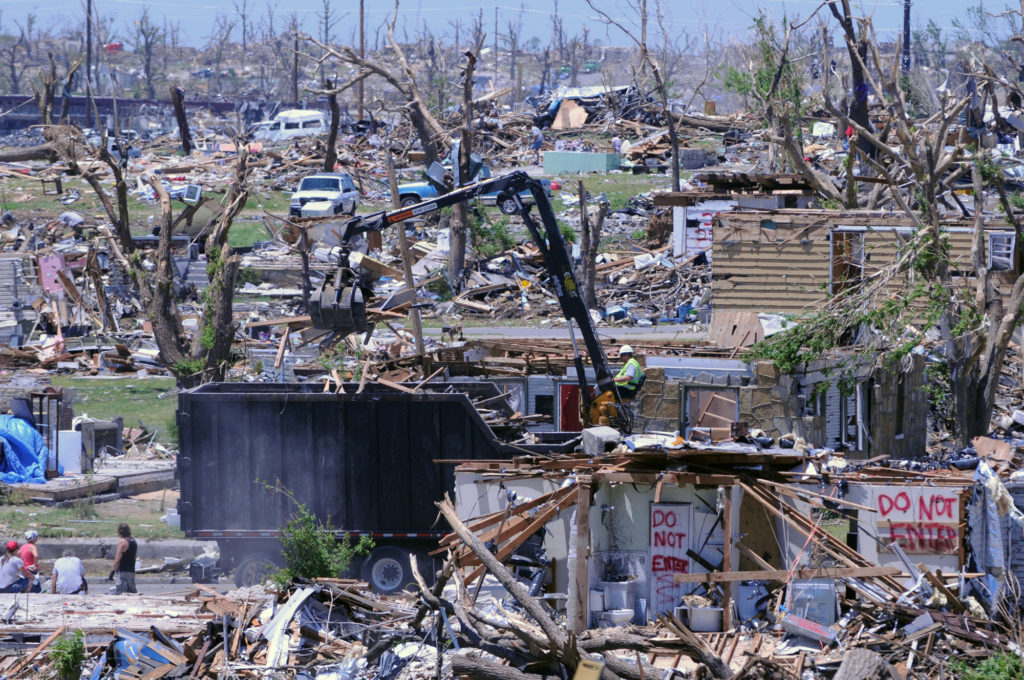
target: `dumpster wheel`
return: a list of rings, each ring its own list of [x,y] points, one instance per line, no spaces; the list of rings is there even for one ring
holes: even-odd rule
[[[279,564],[269,555],[265,553],[253,553],[246,556],[239,564],[234,573],[234,580],[237,587],[246,587],[261,584],[268,578],[270,574],[279,568]]]
[[[363,563],[362,570],[362,578],[368,582],[375,592],[385,594],[397,592],[412,580],[409,554],[402,550],[387,545],[373,550]]]

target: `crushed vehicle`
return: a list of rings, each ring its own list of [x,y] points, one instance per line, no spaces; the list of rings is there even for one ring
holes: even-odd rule
[[[328,204],[319,209],[317,213],[337,214],[344,213],[354,216],[358,203],[359,193],[351,176],[347,173],[319,173],[303,178],[290,199],[289,214],[295,217],[303,216],[304,206],[316,204]]]

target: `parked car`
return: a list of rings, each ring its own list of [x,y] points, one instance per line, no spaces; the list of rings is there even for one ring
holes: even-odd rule
[[[289,212],[293,216],[301,216],[302,207],[308,202],[329,201],[334,205],[334,214],[343,213],[354,214],[358,204],[358,191],[351,176],[347,173],[318,173],[303,178],[296,190],[291,196]]]
[[[400,200],[400,205],[404,207],[425,201],[438,196],[438,190],[428,181],[400,184],[398,188]],[[549,180],[541,179],[540,182],[544,185],[545,191],[550,198],[552,191],[560,188],[558,184]],[[496,203],[497,195],[495,191],[480,196],[485,204],[492,205]],[[490,169],[485,164],[475,179],[477,181],[488,179],[492,176]],[[527,190],[520,194],[525,204],[533,202],[533,196]],[[507,215],[515,212],[514,206],[509,206],[507,210],[502,209]]]

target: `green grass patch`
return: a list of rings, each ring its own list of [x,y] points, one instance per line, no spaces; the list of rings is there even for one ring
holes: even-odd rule
[[[56,376],[52,379],[54,386],[74,389],[77,394],[74,407],[76,415],[87,414],[94,418],[107,419],[122,415],[126,426],[137,427],[140,419],[152,433],[156,429],[158,442],[173,448],[177,448],[177,432],[174,414],[177,404],[174,378],[141,378],[136,377],[114,378],[76,378]]]
[[[262,222],[241,221],[236,220],[228,234],[228,245],[235,248],[242,247],[250,247],[258,241],[265,241],[272,240],[272,237]]]
[[[41,537],[58,538],[83,538],[116,537],[118,524],[124,522],[131,525],[133,537],[155,539],[183,537],[183,532],[169,527],[159,520],[167,508],[174,507],[174,501],[126,499],[104,503],[93,503],[87,497],[74,506],[63,508],[47,507],[35,504],[0,505],[0,529],[7,535],[20,535],[30,528],[38,531]]]
[[[668,191],[671,187],[671,176],[654,174],[642,175],[635,175],[624,173],[588,174],[583,177],[584,186],[591,196],[589,201],[593,202],[602,192],[606,194],[612,211],[625,208],[629,199],[637,195],[651,191]],[[563,191],[575,195],[578,190],[578,177],[574,175],[564,175],[557,178],[562,187],[558,192],[554,192],[553,205],[556,213],[566,208],[559,197]],[[690,173],[683,173],[682,178],[688,177]]]

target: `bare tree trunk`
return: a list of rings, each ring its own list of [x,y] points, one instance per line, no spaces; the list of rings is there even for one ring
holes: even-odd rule
[[[184,105],[184,92],[182,88],[172,85],[170,88],[170,94],[178,126],[181,143],[182,151],[185,156],[190,156],[192,149],[192,143],[189,126]]]
[[[586,192],[582,178],[579,181],[579,194],[581,217],[581,273],[584,301],[589,310],[597,308],[596,289],[596,258],[598,253],[603,225],[609,206],[608,202],[600,202],[599,211],[595,222],[591,222],[586,200]]]
[[[857,36],[855,23],[851,12],[849,0],[842,0],[842,10],[831,2],[828,6],[833,15],[839,23],[844,32],[851,65],[851,74],[852,88],[848,110],[848,114],[851,119],[867,130],[874,131],[868,112],[868,100],[869,88],[864,68],[868,54],[868,43],[865,35]],[[858,136],[857,144],[861,151],[874,158],[876,153],[875,147],[865,136]]]
[[[326,172],[332,172],[337,161],[337,151],[336,147],[340,121],[340,111],[337,99],[337,93],[333,92],[334,83],[328,80],[325,83],[326,88],[332,91],[328,96],[328,101],[331,114],[331,118],[323,169]]]
[[[449,274],[457,291],[461,289],[463,274],[465,267],[465,254],[469,213],[468,208],[465,202],[459,202],[453,206],[454,218],[451,223],[450,228]],[[471,133],[465,126],[461,131],[461,142],[459,146],[459,158],[452,160],[457,160],[459,167],[459,175],[463,183],[469,183],[469,147],[471,143]]]
[[[465,52],[466,62],[463,84],[463,111],[464,115],[458,159],[452,159],[459,164],[459,176],[462,184],[470,183],[470,159],[472,143],[472,125],[473,109],[472,105],[473,79],[477,58],[483,43],[483,36],[471,50]],[[454,205],[454,217],[450,226],[449,274],[456,289],[461,288],[462,277],[465,266],[466,230],[468,225],[468,209],[464,201]]]
[[[41,71],[38,75],[40,85],[39,89],[34,87],[36,99],[43,125],[48,126],[53,124],[52,116],[55,90],[57,81],[56,64],[52,53],[49,53],[49,69]]]

